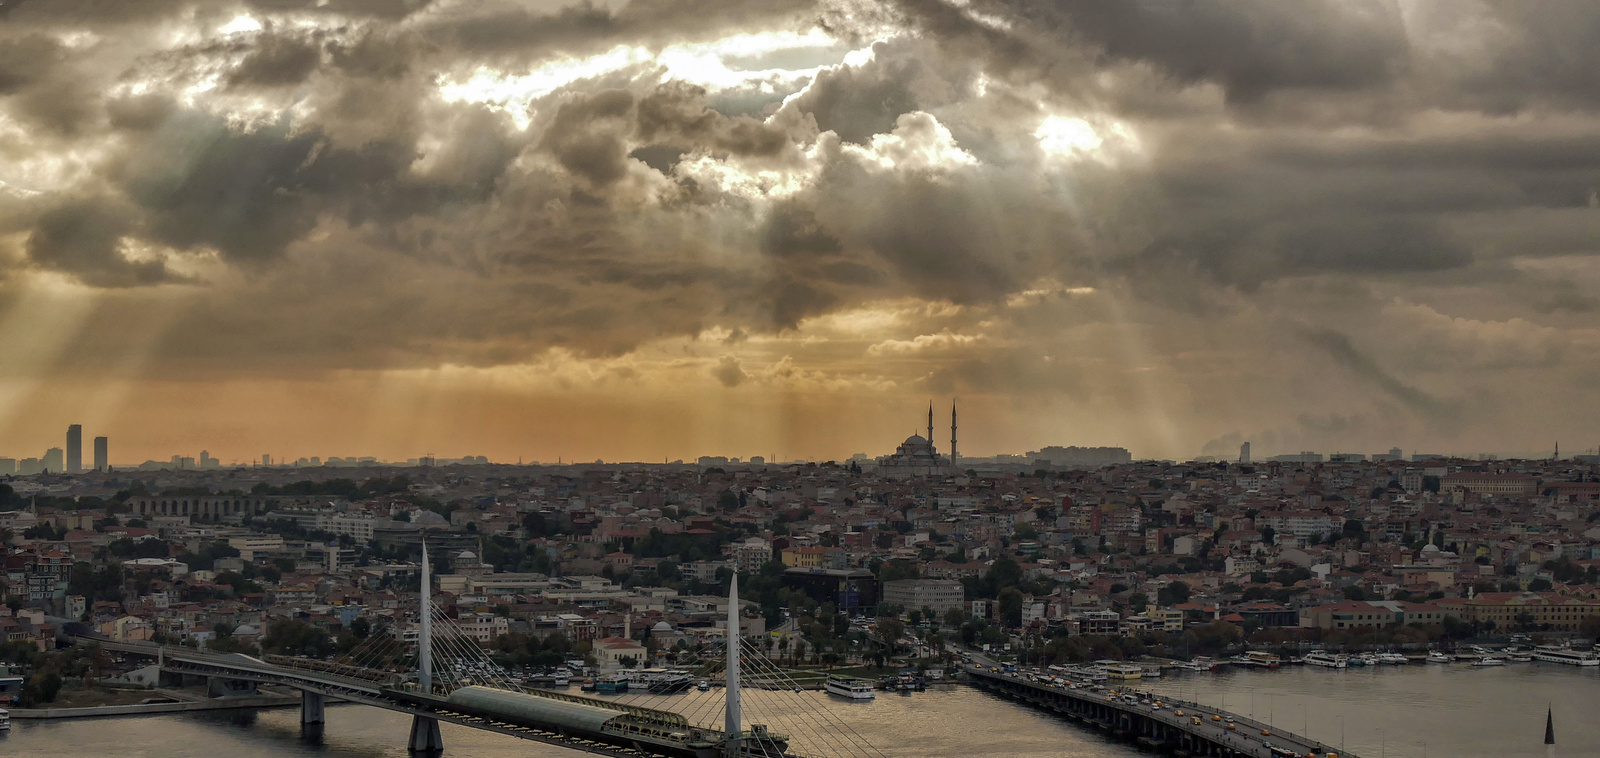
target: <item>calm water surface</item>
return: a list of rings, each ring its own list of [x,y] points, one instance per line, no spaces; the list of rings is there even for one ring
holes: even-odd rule
[[[1545,705],[1554,706],[1559,749],[1562,756],[1600,756],[1600,672],[1550,664],[1519,664],[1489,669],[1457,664],[1339,670],[1308,668],[1172,676],[1142,683],[1145,688],[1228,708],[1338,746],[1341,742],[1363,758],[1437,756],[1498,758],[1541,757]],[[9,736],[0,737],[0,755],[64,758],[254,758],[270,756],[318,756],[322,758],[403,758],[409,717],[362,706],[334,706],[327,711],[328,723],[322,745],[302,742],[295,709],[264,711],[254,716],[206,714],[47,722],[16,721]],[[819,724],[824,706],[892,758],[948,758],[958,756],[1004,756],[1008,758],[1131,758],[1140,752],[1054,718],[963,687],[904,696],[888,694],[868,703],[844,702],[819,693],[758,693],[746,700],[746,720]],[[446,724],[442,726],[447,758],[572,758],[576,752]],[[652,699],[715,721],[719,691]]]

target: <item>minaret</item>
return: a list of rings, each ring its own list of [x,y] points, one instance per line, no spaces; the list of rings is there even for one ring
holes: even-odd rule
[[[932,400],[930,401],[930,405],[928,413],[927,438],[930,448],[932,447],[933,435],[933,423],[934,413]]]
[[[1544,739],[1544,743],[1546,746],[1546,754],[1547,758],[1555,758],[1556,754],[1554,731],[1553,730],[1553,711],[1547,706],[1547,720]]]
[[[956,466],[957,458],[957,413],[956,402],[952,399],[952,413],[950,462],[952,467]]]
[[[725,693],[725,747],[727,758],[738,758],[740,751],[741,715],[740,710],[739,670],[741,644],[740,639],[740,613],[737,588],[737,572],[730,579],[729,608],[727,620],[728,627],[725,635],[727,650]]]

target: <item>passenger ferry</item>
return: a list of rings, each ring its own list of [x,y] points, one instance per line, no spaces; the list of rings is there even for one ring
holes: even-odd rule
[[[1099,683],[1106,682],[1109,678],[1108,672],[1104,667],[1096,665],[1089,665],[1069,669],[1070,673],[1075,676]]]
[[[1139,680],[1143,675],[1143,667],[1136,664],[1114,663],[1103,666],[1109,679],[1126,681]]]
[[[619,694],[628,692],[630,683],[628,678],[624,676],[614,674],[601,677],[595,681],[596,692],[602,694]]]
[[[1307,654],[1303,659],[1303,663],[1309,665],[1341,669],[1348,668],[1348,657],[1341,655],[1333,654],[1323,651],[1316,651]]]
[[[676,694],[688,690],[694,683],[694,678],[689,672],[675,671],[669,671],[656,676],[648,685],[648,689],[651,693],[660,694]]]
[[[874,688],[871,682],[864,680],[840,676],[829,676],[825,683],[824,690],[830,694],[856,700],[870,700],[875,698]]]
[[[1593,666],[1600,666],[1600,659],[1594,652],[1574,650],[1557,646],[1543,645],[1536,647],[1532,654],[1533,659],[1543,661],[1588,667]]]
[[[1281,659],[1277,655],[1261,651],[1250,651],[1243,657],[1242,662],[1249,665],[1253,665],[1270,669],[1278,669],[1281,664]]]

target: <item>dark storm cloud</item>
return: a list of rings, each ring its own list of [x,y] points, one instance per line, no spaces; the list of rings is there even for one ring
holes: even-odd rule
[[[822,226],[811,209],[791,201],[774,205],[761,229],[761,248],[764,253],[776,256],[807,255],[826,255],[838,253],[843,249],[839,239]]]
[[[1249,104],[1277,90],[1298,89],[1337,91],[1387,86],[1406,70],[1409,48],[1397,6],[1384,0],[1281,3],[1270,0],[1216,0],[1212,2],[1149,0],[1109,3],[1092,0],[988,0],[971,3],[972,10],[1010,21],[1007,28],[997,28],[942,0],[896,0],[894,4],[910,24],[965,54],[982,56],[996,72],[1047,81],[1069,90],[1088,88],[1082,78],[1095,72],[1094,60],[1150,65],[1180,85],[1208,82],[1221,86],[1230,102]]]
[[[1449,93],[1455,101],[1467,103],[1495,112],[1513,112],[1545,100],[1561,106],[1593,110],[1600,105],[1600,93],[1594,85],[1593,71],[1600,69],[1600,25],[1596,18],[1596,6],[1584,0],[1542,0],[1536,3],[1519,0],[1486,0],[1493,21],[1507,31],[1485,61],[1465,61]],[[1448,2],[1434,12],[1440,16],[1452,13]]]
[[[900,115],[920,109],[911,83],[922,71],[923,63],[914,60],[899,60],[859,67],[845,66],[822,72],[806,91],[793,100],[791,107],[814,116],[820,130],[833,131],[847,141],[866,144],[873,135],[890,131]]]
[[[27,241],[27,250],[30,260],[37,265],[72,275],[91,286],[118,287],[160,283],[172,280],[161,261],[132,262],[122,255],[123,238],[132,232],[137,216],[115,200],[102,197],[75,199],[47,211],[40,216]]]
[[[1176,0],[1135,0],[1112,3],[1083,0],[1040,2],[1036,0],[992,0],[993,7],[1006,9],[1030,28],[1040,24],[1062,38],[1087,42],[1110,58],[1150,63],[1183,83],[1210,81],[1222,86],[1231,100],[1251,102],[1279,88],[1356,89],[1386,85],[1404,69],[1409,49],[1398,7],[1387,0],[1313,0],[1289,4],[1270,0],[1214,0],[1205,3]]]
[[[390,20],[399,20],[417,11],[425,9],[432,5],[432,0],[244,0],[250,8],[267,12],[299,11],[354,18],[374,18]]]
[[[0,46],[0,95],[10,95],[41,81],[64,57],[64,52],[60,44],[55,40],[40,34],[31,34],[7,40]]]
[[[1055,361],[1033,350],[1020,348],[1002,348],[976,354],[959,355],[918,383],[920,389],[938,393],[994,393],[1026,395],[1068,393],[1082,394],[1085,387],[1082,367],[1067,361]]]
[[[316,224],[315,208],[311,201],[311,176],[318,162],[319,137],[314,133],[291,134],[286,123],[242,133],[217,123],[199,120],[161,133],[152,140],[149,153],[139,156],[123,175],[123,183],[130,197],[150,214],[150,233],[157,241],[182,249],[211,246],[228,259],[245,263],[273,258]]]
[[[8,38],[0,28],[0,98],[6,111],[25,121],[34,129],[53,136],[70,138],[78,135],[94,117],[98,96],[70,63],[70,53],[59,41],[41,34],[33,33]]]
[[[1307,341],[1324,352],[1344,368],[1400,402],[1413,411],[1430,416],[1447,416],[1454,412],[1453,405],[1404,382],[1385,371],[1370,357],[1356,348],[1347,334],[1331,329],[1304,327],[1299,331]]]
[[[632,114],[635,98],[626,90],[611,90],[567,102],[562,105],[544,135],[541,147],[552,154],[565,169],[594,187],[603,188],[620,180],[626,173],[629,148],[625,138],[630,126],[626,121]]]
[[[299,85],[318,68],[321,62],[321,48],[314,40],[291,35],[269,33],[262,35],[251,52],[228,75],[227,82],[230,87],[264,87]]]
[[[810,0],[631,0],[613,10],[585,1],[567,5],[552,11],[530,8],[526,3],[503,1],[457,6],[418,25],[422,34],[442,47],[465,56],[526,63],[554,56],[587,54],[621,44],[655,45],[686,39],[703,39],[752,28],[765,28],[778,21],[792,26],[814,7]]]
[[[603,188],[617,182],[627,174],[629,161],[640,146],[649,151],[642,155],[655,158],[656,167],[669,167],[683,151],[697,148],[719,156],[729,155],[771,157],[794,146],[791,136],[779,128],[747,116],[728,117],[709,108],[704,89],[679,82],[668,82],[639,95],[628,90],[613,89],[565,98],[544,131],[539,147],[551,154],[567,170],[593,188]]]

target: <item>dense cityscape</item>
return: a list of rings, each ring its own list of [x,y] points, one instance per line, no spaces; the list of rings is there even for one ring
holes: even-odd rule
[[[0,696],[27,707],[137,674],[77,648],[58,647],[63,624],[80,624],[109,640],[159,642],[202,650],[344,659],[376,634],[415,643],[418,569],[424,542],[436,562],[435,590],[448,618],[499,664],[523,672],[568,665],[603,671],[685,664],[723,632],[728,580],[737,572],[744,587],[741,632],[761,641],[769,657],[795,670],[909,666],[942,672],[967,648],[1035,664],[1209,660],[1268,652],[1444,649],[1467,639],[1529,639],[1552,644],[1600,634],[1600,468],[1592,457],[1489,461],[1375,455],[1264,461],[1126,461],[1089,466],[1038,458],[1027,463],[952,459],[915,435],[893,454],[863,461],[775,464],[707,459],[695,464],[451,465],[114,469],[8,477],[0,487],[0,536],[5,544],[3,661],[15,667]]]

